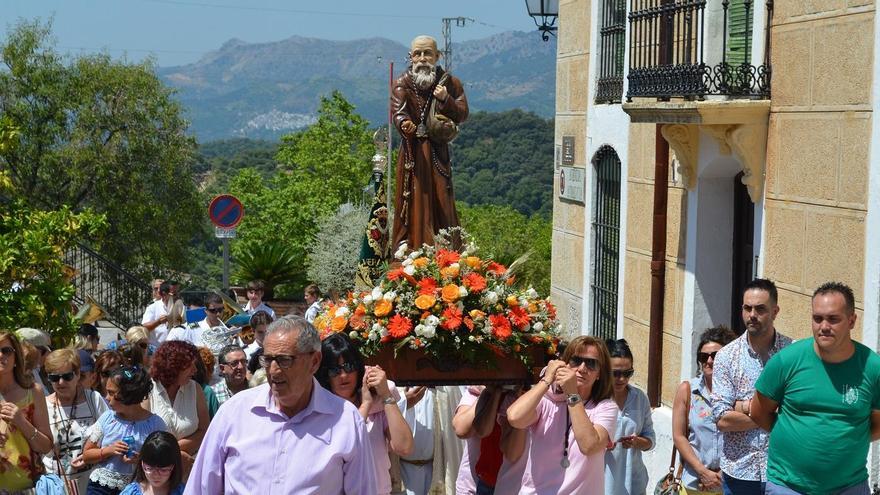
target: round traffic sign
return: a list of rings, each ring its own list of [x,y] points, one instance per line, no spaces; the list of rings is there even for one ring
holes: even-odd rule
[[[224,228],[232,228],[236,226],[241,222],[244,212],[243,206],[239,199],[234,196],[227,194],[223,194],[215,197],[211,202],[208,209],[211,222],[216,226]]]

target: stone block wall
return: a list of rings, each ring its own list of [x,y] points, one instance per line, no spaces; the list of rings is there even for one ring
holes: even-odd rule
[[[776,1],[772,32],[771,62],[773,69],[772,92],[766,171],[764,275],[776,282],[780,290],[780,313],[776,324],[780,330],[796,338],[810,336],[810,297],[815,287],[828,280],[838,280],[853,287],[859,316],[864,308],[864,272],[865,226],[871,133],[875,6],[871,0],[829,0],[807,2],[796,0]],[[858,323],[853,336],[860,338],[862,326]]]

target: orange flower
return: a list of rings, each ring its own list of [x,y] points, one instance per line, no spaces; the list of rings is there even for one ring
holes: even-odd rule
[[[465,263],[472,268],[475,269],[479,268],[482,262],[479,257],[473,256],[469,256],[465,258]]]
[[[504,315],[490,315],[489,320],[492,330],[493,335],[497,338],[501,339],[505,339],[511,336],[512,332],[511,326],[509,321]]]
[[[473,320],[469,317],[464,317],[463,320],[465,326],[472,332],[474,329],[474,324]]]
[[[454,284],[449,284],[443,287],[441,294],[443,301],[448,303],[452,303],[456,302],[459,298],[460,294],[458,286]]]
[[[503,265],[496,262],[490,262],[487,268],[487,271],[498,276],[504,275],[508,269]]]
[[[352,329],[357,330],[364,330],[367,326],[366,322],[363,317],[356,314],[349,319],[349,324]]]
[[[403,270],[403,267],[399,267],[397,268],[389,271],[386,276],[389,281],[394,281],[399,279],[403,277],[405,274]]]
[[[436,291],[437,287],[437,283],[435,279],[431,277],[427,277],[422,279],[418,281],[418,295],[434,295]]]
[[[360,317],[360,316],[364,316],[366,313],[366,309],[364,305],[363,304],[359,304],[356,309],[354,313],[354,315]]]
[[[506,303],[511,307],[515,307],[519,305],[519,301],[515,295],[509,295],[506,299]]]
[[[547,301],[546,302],[546,307],[548,314],[548,315],[551,320],[556,319],[557,315],[557,311],[555,307],[551,302]]]
[[[407,317],[397,314],[391,318],[388,324],[388,331],[389,335],[395,338],[402,338],[409,334],[413,327],[412,323]]]
[[[331,325],[332,331],[339,332],[345,329],[348,323],[347,317],[340,316],[333,318]]]
[[[457,306],[453,305],[448,307],[443,311],[442,316],[444,320],[441,325],[444,328],[452,332],[462,325],[462,311]]]
[[[413,265],[417,268],[422,268],[426,267],[429,263],[429,259],[426,257],[420,257],[413,260]]]
[[[453,263],[458,262],[460,258],[460,253],[444,249],[439,249],[436,254],[435,257],[439,266],[442,268],[446,267]]]
[[[510,313],[511,317],[510,318],[514,325],[519,328],[523,328],[530,324],[530,319],[529,315],[526,310],[518,306],[511,308]]]
[[[447,279],[452,279],[458,276],[460,272],[460,268],[457,266],[450,266],[440,269],[441,276]]]
[[[428,295],[424,294],[419,296],[415,300],[415,305],[421,310],[429,310],[436,302],[436,298],[432,295]]]
[[[374,314],[378,317],[382,317],[387,315],[391,312],[392,308],[392,303],[384,299],[381,299],[375,303],[373,310]]]
[[[478,293],[486,289],[486,279],[477,273],[471,272],[463,277],[464,284],[470,292]]]

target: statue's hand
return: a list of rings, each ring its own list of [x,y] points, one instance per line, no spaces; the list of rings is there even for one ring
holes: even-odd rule
[[[416,130],[416,125],[410,120],[405,120],[401,125],[401,129],[406,136],[410,136],[414,134]]]
[[[437,100],[441,102],[445,102],[448,97],[448,93],[446,87],[442,85],[437,85],[433,91],[433,95]]]

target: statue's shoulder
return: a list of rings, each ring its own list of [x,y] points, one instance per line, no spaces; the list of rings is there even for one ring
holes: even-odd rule
[[[402,73],[395,79],[394,84],[397,86],[404,86],[408,85],[409,77],[409,71],[405,71]]]

